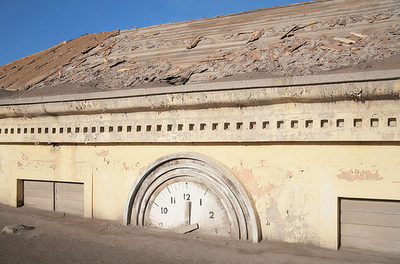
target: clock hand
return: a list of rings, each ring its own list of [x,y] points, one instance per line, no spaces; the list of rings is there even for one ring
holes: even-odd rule
[[[191,223],[191,201],[186,201],[185,206],[185,225],[190,225]]]
[[[174,230],[176,233],[185,234],[193,231],[198,229],[199,227],[198,223],[194,223],[196,224],[192,224],[187,226],[182,226],[178,228],[174,229]]]

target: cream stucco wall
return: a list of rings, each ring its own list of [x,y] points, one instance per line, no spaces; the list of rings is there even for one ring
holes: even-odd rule
[[[336,249],[338,244],[338,197],[350,197],[400,200],[400,147],[397,143],[379,144],[317,144],[288,144],[259,144],[239,144],[150,144],[56,145],[34,145],[28,144],[0,146],[0,203],[17,206],[17,179],[26,179],[74,182],[84,182],[85,198],[85,217],[91,217],[122,221],[126,202],[131,188],[142,171],[152,162],[158,158],[176,152],[196,152],[212,157],[232,170],[248,191],[255,205],[261,223],[263,239],[308,243],[323,247]]]

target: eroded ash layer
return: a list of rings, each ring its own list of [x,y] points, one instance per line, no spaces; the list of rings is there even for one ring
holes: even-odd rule
[[[148,28],[109,32],[87,35],[58,45],[48,50],[42,52],[0,67],[0,81],[1,89],[10,91],[34,89],[65,84],[83,84],[98,85],[104,89],[117,89],[134,87],[146,83],[166,83],[176,85],[209,81],[242,74],[259,72],[279,76],[302,76],[335,70],[400,55],[400,6],[368,13],[354,12],[350,14],[315,20],[311,17],[302,18],[301,24],[296,23],[260,22],[246,28],[234,27],[212,27],[206,24],[191,32],[182,32],[172,29],[174,24],[161,25]],[[182,22],[178,27],[193,22]]]

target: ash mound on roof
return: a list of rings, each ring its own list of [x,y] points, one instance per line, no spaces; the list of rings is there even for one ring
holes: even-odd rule
[[[207,19],[167,24],[144,28],[100,33],[85,35],[73,40],[61,43],[49,49],[0,67],[0,96],[10,96],[9,91],[26,91],[19,96],[43,96],[53,94],[96,92],[102,90],[125,89],[166,85],[185,85],[212,81],[299,76],[332,72],[348,72],[399,68],[400,42],[400,1],[367,1],[350,0],[345,2],[329,1],[317,1],[260,10]]]

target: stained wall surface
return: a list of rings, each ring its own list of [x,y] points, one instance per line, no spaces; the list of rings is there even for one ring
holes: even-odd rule
[[[152,162],[156,159],[175,152],[193,152],[207,155],[224,164],[235,173],[247,190],[256,207],[261,222],[262,238],[292,242],[309,243],[320,246],[335,249],[338,243],[338,197],[349,197],[400,200],[400,187],[399,168],[400,147],[395,144],[284,144],[236,144],[230,145],[212,144],[208,145],[190,144],[185,145],[173,144],[159,145],[100,145],[96,146],[82,145],[77,146],[27,145],[0,145],[0,203],[16,206],[17,196],[17,179],[32,179],[36,180],[80,182],[85,184],[85,217],[91,217],[122,221],[125,205],[129,191],[140,173]]]
[[[0,101],[0,203],[13,206],[22,205],[22,180],[84,183],[84,216],[121,221],[131,188],[144,170],[157,159],[177,152],[196,153],[207,156],[228,168],[242,184],[254,206],[260,224],[263,239],[310,244],[337,250],[340,240],[340,198],[376,199],[391,201],[400,201],[400,161],[399,99],[400,87],[398,70],[370,73],[274,79],[183,86],[175,93],[166,89],[91,94],[8,100]]]

